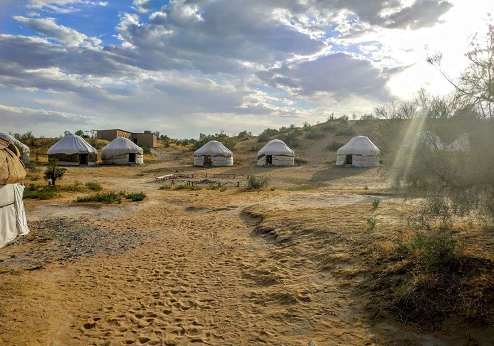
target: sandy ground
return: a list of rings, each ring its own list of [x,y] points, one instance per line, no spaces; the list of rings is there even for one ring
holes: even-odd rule
[[[125,202],[120,205],[83,205],[73,202],[79,193],[65,193],[59,198],[47,201],[25,201],[30,223],[61,219],[70,224],[83,224],[116,237],[126,237],[129,231],[152,235],[121,252],[103,251],[69,260],[61,260],[58,256],[59,239],[45,236],[0,249],[0,345],[306,345],[311,341],[319,345],[493,345],[493,329],[476,329],[463,326],[444,332],[425,332],[384,319],[370,320],[365,309],[365,297],[359,285],[366,278],[365,262],[373,243],[399,241],[410,206],[384,193],[385,184],[375,169],[342,169],[320,164],[289,168],[267,169],[251,167],[216,168],[205,170],[169,162],[140,167],[114,167],[70,168],[61,183],[97,181],[107,190],[144,191],[149,195],[143,202]],[[154,177],[176,171],[269,175],[274,191],[245,192],[232,188],[225,191],[161,191]],[[365,218],[375,216],[380,222],[375,232],[368,231]],[[492,239],[483,233],[468,235],[486,242],[486,249],[493,249]],[[377,211],[371,209],[373,199],[381,199],[382,203]],[[31,234],[46,234],[33,228]]]

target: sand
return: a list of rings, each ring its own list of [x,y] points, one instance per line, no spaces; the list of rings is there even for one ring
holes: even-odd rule
[[[124,230],[153,234],[134,247],[119,253],[100,253],[65,261],[49,255],[59,244],[56,239],[38,239],[0,249],[0,311],[0,345],[307,345],[311,340],[317,345],[465,345],[470,341],[458,336],[467,330],[470,338],[480,345],[491,345],[492,329],[474,329],[461,326],[453,333],[422,332],[409,326],[400,325],[389,319],[370,320],[365,307],[365,295],[359,285],[366,277],[366,259],[374,243],[400,240],[407,213],[413,206],[383,193],[384,183],[375,169],[338,169],[320,164],[298,167],[265,170],[246,166],[208,169],[207,172],[267,173],[276,189],[257,192],[243,192],[235,188],[224,191],[177,191],[159,190],[160,185],[153,182],[156,176],[179,169],[198,173],[204,170],[168,163],[161,163],[139,168],[70,168],[62,183],[98,181],[108,190],[145,191],[149,196],[142,202],[125,202],[120,205],[83,205],[73,202],[79,193],[65,194],[52,201],[26,201],[29,222],[62,218],[74,223],[82,222],[95,228],[109,230],[116,238],[125,234]],[[378,217],[379,223],[375,231],[368,231],[365,219],[370,216]],[[22,258],[33,258],[33,254],[39,261],[37,266],[23,264]],[[379,210],[372,210],[371,202],[377,198],[382,199]],[[488,248],[492,248],[492,240],[479,233]]]

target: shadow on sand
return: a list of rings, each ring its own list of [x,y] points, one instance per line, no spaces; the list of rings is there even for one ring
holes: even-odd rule
[[[325,169],[315,172],[310,180],[312,182],[325,182],[359,175],[364,173],[374,168],[372,168],[345,167],[332,165],[332,166],[328,167]]]

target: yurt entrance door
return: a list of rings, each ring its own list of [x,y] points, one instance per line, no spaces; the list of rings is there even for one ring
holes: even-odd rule
[[[134,153],[129,153],[129,163],[135,163],[136,161],[136,154]]]
[[[79,157],[79,163],[82,165],[87,165],[88,163],[88,154],[80,154]]]
[[[202,164],[207,165],[211,165],[212,161],[211,163],[211,156],[209,155],[205,155],[204,158],[204,163]]]
[[[272,164],[272,155],[267,155],[266,158],[266,164]]]
[[[345,163],[346,164],[347,164],[351,165],[352,163],[352,156],[353,155],[349,154],[347,156],[346,154]]]

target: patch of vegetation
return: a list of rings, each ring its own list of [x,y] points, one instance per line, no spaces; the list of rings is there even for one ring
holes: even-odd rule
[[[221,187],[220,190],[220,192],[224,192],[228,189],[225,187]]]
[[[368,225],[370,230],[374,230],[377,223],[377,219],[373,217],[370,217],[366,219]]]
[[[267,128],[258,136],[258,142],[266,142],[274,138],[279,132],[279,131],[275,129]]]
[[[335,141],[334,141],[327,145],[326,149],[329,151],[336,151],[344,145],[343,143]]]
[[[268,185],[269,180],[266,176],[262,177],[263,176],[258,177],[254,175],[250,175],[248,181],[248,188],[250,189],[259,190]]]
[[[202,188],[201,186],[195,185],[177,185],[173,188],[176,190],[201,190]]]
[[[104,188],[98,183],[94,182],[87,182],[85,185],[87,188],[93,191],[100,191]]]
[[[356,133],[355,132],[352,127],[342,127],[338,129],[335,134],[337,136],[352,136]]]
[[[371,306],[376,314],[390,313],[399,320],[408,323],[414,323],[429,328],[433,328],[452,315],[456,315],[471,323],[478,325],[492,325],[494,318],[491,312],[494,307],[493,293],[494,289],[494,263],[488,260],[466,256],[463,252],[462,248],[452,236],[451,232],[443,230],[432,230],[425,233],[418,233],[406,244],[402,244],[387,255],[377,259],[377,264],[370,279],[372,290]]]
[[[207,135],[202,133],[201,132],[198,140],[194,142],[192,146],[192,150],[197,150],[208,142],[214,140],[220,142],[224,145],[229,149],[232,150],[235,148],[236,142],[234,138],[227,135],[224,131],[220,131],[220,133],[218,133],[211,135]]]
[[[51,180],[51,185],[56,185],[56,180],[62,178],[66,171],[66,168],[62,168],[58,167],[58,160],[54,159],[50,159],[44,175],[46,179],[50,181]]]
[[[211,185],[207,187],[206,190],[219,190],[219,187],[216,185]]]
[[[297,157],[294,159],[294,163],[297,164],[306,164],[310,161],[306,158],[301,157]]]
[[[315,140],[320,139],[325,137],[325,134],[317,130],[313,129],[310,130],[306,132],[308,133],[305,134],[305,138],[309,140]]]
[[[117,193],[113,191],[109,191],[111,192],[103,193],[98,193],[91,195],[77,198],[77,202],[98,202],[105,203],[109,204],[116,203],[120,204],[122,202],[121,193]]]
[[[139,192],[137,193],[132,193],[126,194],[126,198],[131,200],[134,201],[141,201],[145,199],[146,198],[146,194],[143,192]]]
[[[379,199],[375,199],[372,203],[373,209],[377,209],[380,203],[380,200]]]
[[[81,192],[85,190],[85,186],[76,184],[72,185],[48,185],[50,186],[44,185],[44,186],[30,183],[25,189],[23,196],[25,198],[45,200],[54,198],[58,196],[60,192]]]
[[[171,186],[167,185],[163,185],[159,187],[159,190],[167,190],[171,189]]]

